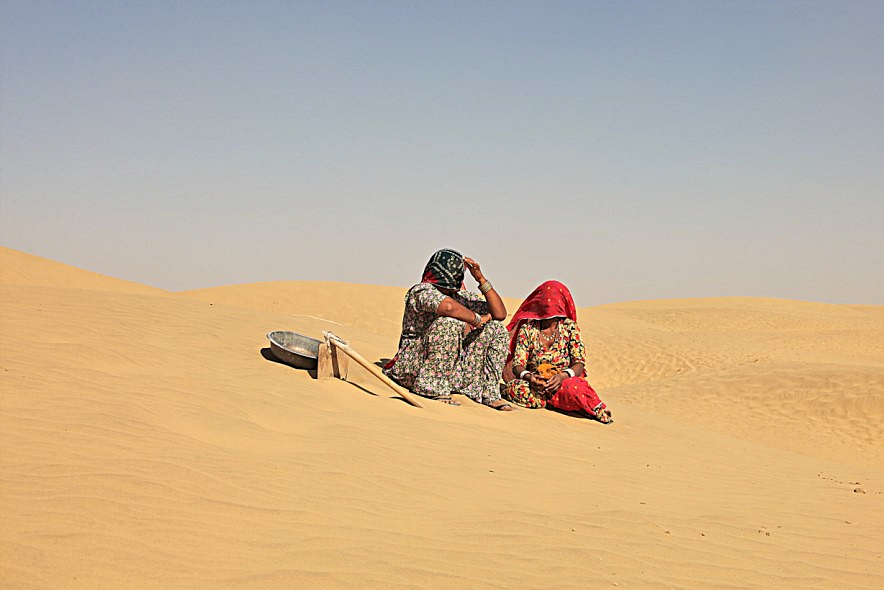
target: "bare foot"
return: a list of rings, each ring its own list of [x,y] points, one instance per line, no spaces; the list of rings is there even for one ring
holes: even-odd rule
[[[598,407],[594,412],[594,417],[600,422],[604,424],[609,424],[613,423],[613,419],[610,410],[604,407]]]
[[[499,399],[489,405],[489,407],[493,408],[499,411],[513,411],[514,409],[512,405],[502,399]]]

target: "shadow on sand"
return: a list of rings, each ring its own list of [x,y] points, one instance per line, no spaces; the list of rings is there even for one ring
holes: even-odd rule
[[[317,378],[317,369],[305,369],[293,366],[278,359],[269,347],[265,347],[260,350],[260,352],[263,358],[268,361],[283,365],[298,371],[306,371],[313,379]]]

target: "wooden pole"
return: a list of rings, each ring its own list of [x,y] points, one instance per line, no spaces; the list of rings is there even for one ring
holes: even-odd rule
[[[349,346],[349,344],[330,332],[323,332],[327,342],[341,350],[367,370],[391,389],[408,403],[419,408],[423,407],[417,400],[413,399],[405,389],[397,384],[388,377],[376,366],[368,361]]]

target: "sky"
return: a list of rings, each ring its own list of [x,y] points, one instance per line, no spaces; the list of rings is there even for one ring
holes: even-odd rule
[[[264,281],[319,280],[407,287],[418,281],[427,258],[438,248],[453,248],[476,259],[502,295],[521,299],[543,280],[556,279],[570,286],[579,307],[631,300],[722,296],[759,296],[839,303],[884,304],[884,1],[517,1],[373,2],[5,0],[0,6],[0,245],[105,274],[175,291]]]

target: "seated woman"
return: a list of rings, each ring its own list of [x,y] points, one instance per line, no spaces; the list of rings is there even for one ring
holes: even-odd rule
[[[424,270],[422,281],[407,291],[398,353],[383,369],[387,375],[416,394],[455,405],[460,405],[451,398],[452,393],[462,394],[478,402],[499,410],[513,410],[512,406],[501,398],[500,385],[502,370],[507,353],[508,335],[501,321],[507,314],[503,301],[483,274],[479,263],[453,250],[443,249],[432,255]],[[466,291],[462,285],[466,266],[485,297]]]
[[[505,388],[504,397],[517,404],[530,408],[553,408],[566,411],[580,412],[605,424],[613,422],[612,415],[585,378],[585,348],[576,319],[576,309],[571,295],[566,286],[557,281],[547,281],[534,290],[522,304],[507,327],[512,335],[510,346],[510,360],[512,364],[512,374]]]

